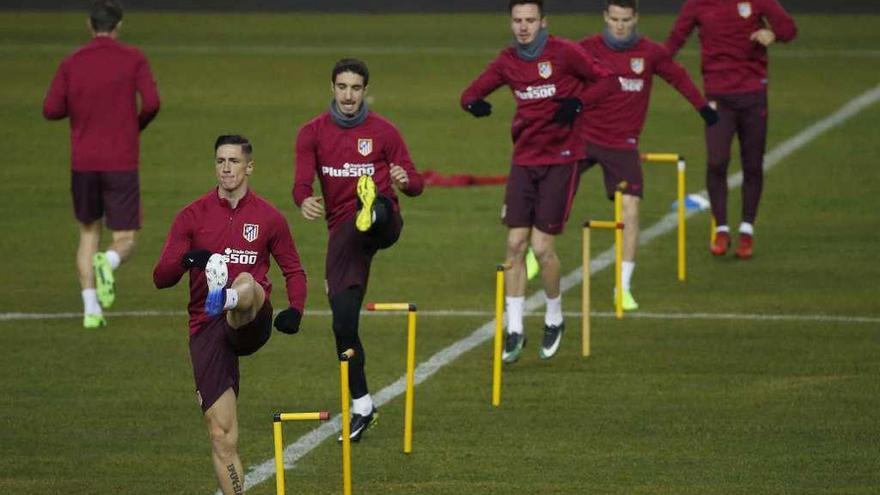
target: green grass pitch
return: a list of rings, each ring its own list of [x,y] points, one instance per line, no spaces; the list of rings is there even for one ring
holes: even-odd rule
[[[403,397],[383,406],[380,423],[354,450],[354,492],[378,494],[871,494],[880,487],[880,270],[877,263],[880,180],[877,170],[880,106],[875,104],[796,151],[767,174],[752,262],[710,258],[706,248],[708,216],[700,213],[688,222],[688,283],[675,281],[675,237],[670,233],[642,247],[633,287],[644,312],[663,314],[793,315],[785,320],[594,318],[593,357],[580,359],[577,315],[567,316],[569,331],[559,355],[548,363],[537,359],[540,315],[527,319],[530,344],[522,361],[505,369],[502,407],[490,407],[491,347],[487,342],[446,366],[416,389],[414,454],[402,455]],[[241,132],[254,140],[257,164],[251,186],[286,213],[310,278],[308,310],[299,336],[275,334],[265,348],[242,363],[240,452],[246,468],[272,457],[271,412],[339,408],[338,373],[322,281],[326,233],[323,222],[305,222],[291,203],[292,143],[298,126],[329,105],[329,72],[336,58],[359,55],[370,65],[372,108],[399,124],[418,167],[448,173],[501,174],[507,171],[512,100],[505,89],[490,97],[497,110],[490,119],[475,120],[457,108],[460,91],[510,39],[505,16],[222,15],[131,12],[126,15],[123,39],[142,47],[150,58],[163,100],[163,111],[142,138],[143,227],[134,259],[119,270],[116,311],[157,310],[170,316],[109,316],[109,326],[97,332],[83,331],[79,318],[0,319],[0,492],[21,494],[214,493],[208,436],[194,397],[186,340],[185,285],[161,292],[152,288],[151,272],[172,218],[181,207],[213,186],[212,143],[218,133]],[[39,113],[43,96],[60,58],[86,40],[85,15],[0,13],[0,131],[7,160],[0,173],[2,284],[0,313],[74,313],[82,310],[73,262],[78,231],[70,207],[67,123],[46,123]],[[422,197],[402,199],[406,225],[400,244],[376,258],[368,295],[370,301],[414,301],[424,310],[492,310],[495,264],[503,258],[505,229],[498,223],[502,188],[428,189]],[[790,45],[771,48],[770,149],[877,85],[880,17],[799,17],[800,37]],[[658,80],[641,150],[674,151],[689,156],[688,192],[705,188],[700,118],[678,94]],[[362,319],[371,388],[376,392],[404,373],[405,317],[371,316]],[[332,441],[322,443],[287,473],[288,493],[330,494],[340,492],[339,447]],[[610,216],[597,171],[584,177],[569,227],[558,243],[565,273],[580,266],[580,220]],[[417,354],[420,361],[474,332],[489,316],[421,316]],[[642,225],[651,226],[669,211],[675,188],[674,172],[658,166],[647,169]],[[550,16],[551,32],[574,39],[602,28],[599,15]],[[594,310],[611,312],[611,273],[605,270],[593,278]],[[673,18],[652,15],[641,20],[642,33],[663,40]],[[696,75],[699,63],[693,40],[679,59]],[[565,293],[564,310],[579,311],[580,289]],[[286,439],[292,442],[314,425],[287,424]],[[596,235],[594,253],[608,248],[611,237]],[[273,478],[248,491],[274,494]],[[738,221],[739,190],[731,196],[732,221]],[[283,306],[283,290],[275,289],[275,306]],[[807,315],[837,316],[838,320],[805,319]]]

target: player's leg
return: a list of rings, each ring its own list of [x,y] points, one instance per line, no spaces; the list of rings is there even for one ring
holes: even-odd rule
[[[266,300],[265,292],[263,288],[253,277],[250,273],[243,272],[238,275],[229,288],[226,289],[226,301],[225,306],[227,323],[234,329],[240,328],[254,321]]]
[[[767,92],[760,92],[743,95],[743,108],[738,115],[737,128],[740,145],[740,153],[743,173],[742,200],[742,218],[739,230],[739,236],[736,256],[742,259],[748,259],[752,257],[753,251],[753,243],[754,225],[763,188],[763,161],[766,148],[767,124]]]
[[[399,212],[395,210],[392,200],[384,196],[378,195],[373,203],[374,219],[372,226],[365,234],[372,248],[376,250],[387,249],[396,243],[400,236],[402,229],[403,221]]]
[[[212,458],[216,475],[223,495],[241,494],[244,490],[244,472],[238,452],[238,430],[236,396],[232,388],[228,388],[205,412],[204,419],[209,431],[212,447]]]
[[[632,294],[631,283],[636,264],[636,256],[639,238],[640,229],[639,224],[639,208],[641,199],[639,196],[628,194],[622,194],[622,218],[624,223],[623,236],[623,257],[621,265],[622,269],[621,281],[623,293],[623,309],[630,311],[635,310],[639,307]]]
[[[129,258],[135,246],[136,232],[141,226],[140,207],[139,180],[138,171],[99,173],[102,195],[102,202],[105,209],[107,225],[113,232],[111,244],[106,251],[95,253],[92,260],[96,278],[96,287],[100,304],[107,309],[115,302],[115,280],[114,271]]]
[[[96,328],[106,325],[95,287],[95,274],[92,263],[93,257],[98,250],[101,234],[101,224],[99,220],[87,224],[79,223],[80,238],[77,251],[76,260],[84,309],[84,315],[83,324],[85,328]]]
[[[713,216],[716,221],[716,243],[709,249],[716,256],[725,254],[730,245],[730,237],[727,216],[727,172],[730,160],[730,151],[733,137],[736,131],[736,109],[730,106],[726,98],[722,97],[709,96],[710,103],[715,105],[719,115],[719,120],[717,124],[705,127],[705,137],[707,152],[707,167],[706,182]]]
[[[570,212],[579,181],[579,167],[575,162],[544,167],[539,181],[534,224],[531,234],[531,245],[541,267],[541,277],[545,295],[545,313],[542,342],[538,352],[541,359],[547,359],[555,355],[560,345],[564,330],[560,285],[561,265],[555,249],[555,236],[561,234]]]

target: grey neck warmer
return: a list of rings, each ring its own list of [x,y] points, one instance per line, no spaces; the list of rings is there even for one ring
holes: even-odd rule
[[[362,101],[361,107],[356,114],[350,116],[343,114],[338,108],[334,98],[330,104],[330,116],[335,123],[341,127],[346,128],[352,128],[358,126],[366,120],[368,113],[368,106],[366,100]]]
[[[607,46],[613,50],[618,51],[624,51],[629,49],[636,45],[641,40],[641,35],[634,29],[632,33],[625,39],[619,40],[612,35],[606,26],[602,33],[602,39]]]
[[[546,28],[541,28],[533,41],[527,44],[521,44],[515,40],[513,44],[520,59],[527,61],[533,61],[540,57],[547,43],[549,35]]]

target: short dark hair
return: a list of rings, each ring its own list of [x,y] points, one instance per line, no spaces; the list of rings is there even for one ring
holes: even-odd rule
[[[509,0],[509,11],[511,12],[514,7],[518,5],[533,4],[537,5],[540,14],[543,19],[544,15],[544,4],[543,0]]]
[[[215,153],[219,147],[225,145],[239,145],[244,154],[251,156],[253,151],[252,143],[244,136],[236,134],[232,134],[230,135],[220,135],[215,142],[214,149]]]
[[[353,58],[345,58],[336,62],[331,74],[331,82],[335,84],[337,75],[344,72],[350,72],[362,76],[364,81],[364,86],[367,86],[369,82],[369,71],[366,64],[361,60]]]
[[[605,10],[607,11],[609,7],[613,5],[623,8],[631,8],[634,13],[638,12],[638,0],[606,0],[606,5]]]
[[[122,9],[118,2],[114,0],[97,0],[93,2],[90,12],[90,23],[95,32],[103,33],[113,31],[122,19],[123,15]]]

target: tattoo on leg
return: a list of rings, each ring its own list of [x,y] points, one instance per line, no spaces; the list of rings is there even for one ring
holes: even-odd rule
[[[243,487],[241,479],[236,469],[234,464],[229,464],[227,468],[230,480],[232,484],[233,492],[235,494],[243,494]]]

